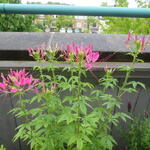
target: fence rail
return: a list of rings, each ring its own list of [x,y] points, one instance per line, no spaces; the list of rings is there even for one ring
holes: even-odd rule
[[[114,7],[93,7],[77,6],[59,5],[51,5],[33,4],[7,4],[3,3],[5,4],[0,4],[0,13],[9,14],[13,13],[14,14],[46,14],[65,15],[69,15],[88,16],[105,16],[124,17],[135,17],[146,18],[150,18],[150,9],[148,8],[132,8]]]

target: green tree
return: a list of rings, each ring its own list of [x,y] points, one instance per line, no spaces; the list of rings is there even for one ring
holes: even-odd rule
[[[132,31],[137,34],[150,34],[150,19],[148,18],[136,18],[120,17],[104,17],[105,21],[105,25],[100,24],[102,28],[104,33],[119,34],[126,34],[130,31]],[[150,6],[150,0],[145,1],[141,0],[136,0],[137,6],[141,8],[149,8]],[[128,7],[129,5],[128,1],[126,0],[115,0],[115,7]]]
[[[55,20],[53,16],[51,15],[47,15],[46,17],[45,15],[44,23],[47,27],[51,28],[52,21],[53,23]]]
[[[57,17],[55,21],[56,26],[58,31],[62,28],[65,28],[72,27],[73,23],[74,25],[75,20],[74,16],[67,16],[61,15]]]
[[[88,30],[90,26],[94,26],[92,25],[97,22],[97,19],[95,17],[91,16],[90,15],[87,19],[87,22]]]
[[[34,25],[33,20],[37,17],[34,15],[27,15],[11,14],[0,14],[0,31],[6,31],[4,32],[8,31],[21,32],[25,31],[29,32],[30,31],[34,31]],[[19,0],[0,0],[0,3],[21,3],[21,1]]]

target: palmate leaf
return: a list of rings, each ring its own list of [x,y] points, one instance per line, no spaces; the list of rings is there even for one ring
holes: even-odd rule
[[[58,80],[62,82],[62,81],[67,82],[67,78],[66,77],[61,75],[58,75],[56,76]]]
[[[77,142],[77,148],[78,150],[82,150],[83,146],[83,140],[82,139],[78,139]]]
[[[131,119],[129,120],[133,119],[128,115],[124,113],[120,112],[117,113],[113,116],[116,118],[120,118],[124,121],[126,122],[126,119]]]
[[[133,71],[133,68],[129,66],[125,65],[119,67],[119,71]]]
[[[29,114],[33,117],[35,117],[37,115],[43,114],[42,113],[44,110],[40,108],[33,108],[29,110],[28,109],[28,114]]]
[[[115,143],[116,144],[117,144],[115,140],[114,140],[112,136],[105,134],[103,135],[102,133],[99,138],[98,145],[99,143],[99,146],[104,148],[105,149],[112,150],[112,149]]]
[[[145,62],[141,59],[136,59],[136,62],[144,63]]]
[[[77,120],[78,116],[76,114],[68,113],[70,112],[66,113],[65,113],[59,117],[61,118],[58,119],[58,123],[64,122],[64,120],[67,124],[67,125]]]
[[[102,85],[103,85],[105,89],[112,88],[112,89],[116,87],[117,85],[118,80],[112,77],[113,76],[107,76],[109,77],[106,76],[105,78],[105,76],[99,80],[101,84]]]
[[[108,101],[102,104],[104,107],[105,105],[107,109],[110,109],[116,107],[120,108],[121,103],[118,101],[114,100],[112,101]]]
[[[52,80],[52,77],[48,75],[42,75],[43,78],[50,81]]]
[[[77,145],[77,149],[79,150],[83,150],[84,144],[85,143],[91,143],[91,141],[88,136],[85,135],[81,133],[80,134],[76,134],[72,135],[68,142],[69,147],[70,146],[73,145]]]
[[[71,105],[74,100],[75,102],[77,98],[74,96],[66,96],[63,100],[63,104],[65,102],[69,102]]]
[[[110,94],[104,94],[100,96],[101,100],[108,101],[115,101],[116,99]]]
[[[132,85],[134,87],[132,88],[137,88],[137,86],[139,86],[143,88],[144,89],[146,89],[145,85],[141,82],[134,81],[130,81],[128,84],[128,85]]]
[[[20,111],[21,111],[21,108],[19,107],[15,107],[17,108],[13,108],[13,109],[8,112],[14,114],[15,114]]]
[[[104,93],[100,90],[93,90],[91,93],[91,95],[96,95],[96,97],[98,97]]]
[[[134,88],[125,88],[121,90],[125,92],[124,93],[126,92],[131,93],[136,92],[138,91]]]
[[[84,102],[80,102],[79,105],[80,110],[82,114],[86,115],[87,113],[87,108],[85,103]]]
[[[81,85],[85,88],[86,87],[90,88],[94,88],[93,84],[86,82],[81,82]]]
[[[31,104],[37,101],[38,102],[40,102],[42,99],[42,95],[40,94],[37,95],[32,97],[30,100],[29,104]]]

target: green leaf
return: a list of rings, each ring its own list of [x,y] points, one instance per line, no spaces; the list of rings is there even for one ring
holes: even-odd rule
[[[141,59],[136,59],[137,62],[143,63],[145,62]]]
[[[146,89],[145,85],[141,82],[137,82],[138,85],[145,89]]]
[[[78,150],[82,150],[83,146],[83,141],[80,137],[78,140],[77,138],[77,148]]]
[[[119,71],[133,71],[133,68],[129,66],[125,65],[119,67]]]
[[[131,93],[136,92],[138,91],[134,88],[124,88],[123,91],[126,92]]]
[[[78,137],[74,135],[74,136],[71,137],[68,142],[68,145],[76,144],[76,142],[78,139]]]
[[[79,104],[80,110],[85,116],[87,113],[87,108],[85,103],[84,102],[80,102]]]

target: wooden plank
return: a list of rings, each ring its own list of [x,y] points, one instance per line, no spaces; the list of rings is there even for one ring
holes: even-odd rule
[[[7,68],[33,68],[35,66],[45,66],[49,64],[50,64],[52,63],[44,62],[28,61],[0,61],[0,68],[4,69]],[[96,70],[100,71],[98,70],[104,70],[102,69],[106,67],[107,66],[109,68],[116,68],[116,69],[123,65],[131,66],[131,62],[96,62],[92,64],[93,65],[92,69]],[[136,63],[134,66],[136,71],[150,71],[150,63],[148,63],[144,62],[146,63]],[[63,68],[66,66],[69,67],[74,67],[76,66],[69,63],[61,62],[58,63],[53,63],[56,67]]]
[[[15,117],[10,114],[7,113],[13,108],[12,101],[12,97],[11,97],[4,95],[0,95],[0,123],[1,121],[0,126],[0,144],[3,144],[7,149],[8,150],[21,150],[21,146],[19,142],[20,141],[16,141],[14,144],[12,140],[14,136],[16,133],[15,129],[16,127],[17,126]]]
[[[35,48],[36,47],[41,45],[45,45],[49,47],[53,47],[57,45],[58,45],[59,48],[61,48],[65,49],[67,44],[69,44],[73,42],[71,41],[75,41],[75,43],[79,45],[79,44],[88,45],[89,43],[93,45],[95,51],[106,52],[127,52],[131,51],[131,50],[125,47],[125,41],[127,40],[128,36],[129,35],[117,34],[98,34],[78,33],[77,34],[71,33],[57,33],[59,32],[54,33],[50,32],[51,33],[46,33],[26,32],[0,32],[0,42],[1,48],[0,46],[0,51],[7,50],[5,51],[10,50],[12,51],[17,50],[19,51],[26,50],[31,47]],[[149,47],[148,46],[144,52],[145,53],[150,53],[149,49],[150,49],[150,45]]]

